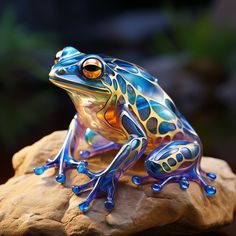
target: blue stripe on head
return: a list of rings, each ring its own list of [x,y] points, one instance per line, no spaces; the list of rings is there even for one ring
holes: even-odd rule
[[[73,55],[80,54],[80,50],[79,52],[76,48],[69,46],[68,46],[64,48],[62,52],[61,58],[63,59],[67,57],[71,57]]]

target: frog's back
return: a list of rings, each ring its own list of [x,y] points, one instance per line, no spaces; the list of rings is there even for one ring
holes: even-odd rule
[[[122,84],[127,87],[127,92],[131,91],[130,87],[134,88],[137,92],[156,101],[160,101],[161,102],[165,96],[165,93],[161,87],[159,86],[157,78],[153,77],[142,68],[134,64],[118,59],[106,58],[106,62],[109,67],[113,70],[114,74],[114,76],[119,84],[122,86]],[[122,79],[124,79],[126,83],[122,83]]]
[[[113,72],[112,80],[115,84],[114,88],[117,92],[118,96],[122,97],[139,120],[145,130],[149,140],[148,151],[152,150],[156,146],[175,140],[187,139],[197,139],[197,135],[194,130],[178,110],[172,100],[160,86],[157,79],[140,67],[125,61],[118,59],[107,58],[106,61],[107,64]]]

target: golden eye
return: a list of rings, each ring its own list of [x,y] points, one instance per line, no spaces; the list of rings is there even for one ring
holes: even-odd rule
[[[62,55],[62,50],[61,50],[57,52],[54,60],[54,64],[57,64],[59,60]]]
[[[90,79],[97,79],[102,73],[102,64],[98,59],[94,58],[90,58],[90,59],[85,60],[82,65],[82,72],[84,75],[86,77]]]

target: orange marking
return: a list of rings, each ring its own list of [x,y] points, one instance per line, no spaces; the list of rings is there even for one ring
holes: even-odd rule
[[[120,126],[119,120],[117,116],[115,110],[114,112],[114,108],[110,107],[109,107],[105,114],[105,118],[110,125],[116,128],[119,128]]]

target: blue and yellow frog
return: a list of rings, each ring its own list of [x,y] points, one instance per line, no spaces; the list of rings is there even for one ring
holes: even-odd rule
[[[217,176],[213,173],[207,173],[199,167],[202,155],[202,144],[195,131],[176,107],[171,99],[159,85],[157,79],[138,66],[119,59],[91,54],[85,54],[72,47],[67,47],[56,54],[55,62],[49,74],[51,82],[67,91],[73,102],[77,112],[70,124],[66,138],[59,152],[53,160],[48,160],[45,165],[34,169],[35,174],[40,175],[46,170],[53,167],[58,168],[57,182],[64,183],[66,179],[65,170],[69,168],[77,168],[78,172],[86,175],[91,179],[87,183],[72,187],[73,192],[78,195],[82,192],[90,190],[86,200],[79,204],[80,210],[87,211],[91,202],[102,192],[106,194],[105,207],[110,212],[114,207],[114,195],[119,178],[125,171],[133,166],[142,156],[146,155],[145,166],[147,176],[132,176],[132,182],[136,185],[152,182],[151,188],[155,192],[159,192],[167,183],[174,182],[178,183],[181,189],[186,190],[189,186],[189,181],[195,181],[201,186],[207,195],[215,195],[216,188],[208,184],[207,179],[214,180]],[[118,151],[111,163],[102,171],[95,173],[88,169],[87,158],[113,149]],[[83,150],[80,144],[83,139],[90,147]],[[80,160],[76,160],[75,155],[78,151],[80,155]]]

